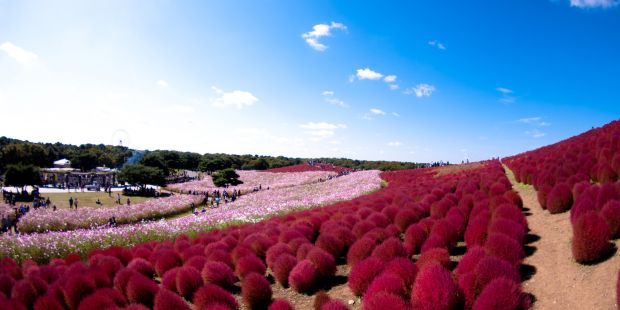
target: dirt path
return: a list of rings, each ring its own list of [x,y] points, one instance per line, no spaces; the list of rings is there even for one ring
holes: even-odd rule
[[[529,246],[534,253],[525,259],[524,264],[533,273],[530,278],[523,282],[523,287],[525,291],[534,295],[536,300],[533,309],[617,309],[616,302],[616,285],[618,270],[620,266],[620,255],[616,254],[604,262],[590,266],[581,265],[572,260],[571,247],[572,230],[569,218],[569,212],[552,215],[541,208],[537,200],[535,191],[532,186],[521,184],[516,182],[511,171],[506,168],[508,177],[514,188],[523,199],[524,207],[528,213],[527,219],[531,235]],[[620,241],[616,240],[616,246],[620,246]]]

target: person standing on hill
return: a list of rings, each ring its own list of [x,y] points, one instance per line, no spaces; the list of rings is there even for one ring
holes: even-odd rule
[[[71,196],[69,199],[69,203],[70,209],[72,209],[74,202],[73,198]]]
[[[74,200],[74,204],[76,211],[78,208],[78,199],[76,196],[76,199]]]

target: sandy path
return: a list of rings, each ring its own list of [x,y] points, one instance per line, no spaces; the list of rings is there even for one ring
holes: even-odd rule
[[[524,260],[524,266],[534,266],[533,275],[523,283],[524,290],[534,295],[536,300],[533,309],[617,309],[615,297],[617,276],[620,265],[620,255],[616,254],[604,262],[589,266],[580,265],[572,259],[571,248],[571,242],[572,230],[569,218],[569,212],[552,215],[541,208],[537,200],[535,191],[532,186],[516,183],[511,171],[506,168],[508,177],[514,188],[522,197],[526,211],[529,211],[527,218],[532,242],[527,245],[535,252]],[[616,240],[616,246],[620,246],[620,241]]]

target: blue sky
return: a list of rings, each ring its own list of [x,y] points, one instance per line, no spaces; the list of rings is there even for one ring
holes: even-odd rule
[[[0,1],[0,131],[0,135],[35,141],[75,143],[117,143],[121,139],[132,148],[317,157],[322,156],[428,162],[438,160],[481,160],[496,156],[506,156],[555,142],[619,118],[620,110],[618,87],[620,80],[620,5],[614,0],[416,1],[186,1]]]

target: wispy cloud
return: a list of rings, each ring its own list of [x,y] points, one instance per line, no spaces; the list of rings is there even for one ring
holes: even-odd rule
[[[322,94],[324,96],[330,96],[334,95],[334,91],[333,91],[325,90],[327,91],[323,91]]]
[[[167,81],[163,80],[159,80],[155,83],[159,86],[165,88],[169,86],[169,83]]]
[[[338,124],[323,122],[309,122],[304,124],[300,124],[299,127],[306,130],[305,132],[310,135],[313,136],[313,140],[317,141],[326,138],[331,137],[335,135],[336,130],[342,129],[346,129],[348,127],[344,124]]]
[[[418,97],[430,97],[436,90],[435,86],[428,84],[425,83],[421,83],[411,88],[405,89],[404,93],[409,95],[414,94]]]
[[[616,6],[620,3],[620,1],[616,0],[570,0],[570,4],[572,7],[585,8],[610,8]]]
[[[400,114],[396,112],[392,112],[391,114],[396,117],[400,117]]]
[[[391,141],[393,142],[388,142],[387,145],[391,147],[398,147],[402,146],[402,142],[398,141]]]
[[[515,102],[516,102],[516,97],[513,96],[514,91],[511,89],[503,87],[497,87],[496,90],[497,91],[501,94],[501,99],[500,97],[499,101],[505,104],[511,104]]]
[[[545,136],[546,134],[537,129],[535,129],[531,130],[525,131],[525,134],[533,138],[540,138]]]
[[[330,103],[328,104],[339,106],[345,108],[349,106],[343,101],[339,99],[334,97],[335,92],[333,91],[324,91],[322,94],[324,98],[325,102]]]
[[[387,115],[385,114],[387,113],[382,110],[376,108],[372,108],[371,110],[370,108],[370,112],[375,115]]]
[[[394,83],[396,81],[397,77],[396,75],[387,75],[389,76],[385,76],[384,81],[387,83]]]
[[[357,69],[356,73],[356,77],[360,80],[377,80],[381,79],[384,75],[369,68],[365,68],[363,69]]]
[[[397,90],[401,87],[399,85],[395,84],[390,84],[389,86],[390,90]]]
[[[32,65],[36,63],[39,59],[38,55],[30,51],[26,50],[8,41],[0,44],[0,49],[7,54],[7,55],[23,65]]]
[[[336,22],[331,22],[331,24],[318,24],[313,26],[313,30],[302,34],[302,37],[309,46],[318,51],[324,51],[329,47],[324,44],[318,41],[323,37],[327,37],[332,35],[331,30],[336,29],[342,30],[346,30],[347,28],[344,24]]]
[[[260,100],[249,92],[245,91],[235,90],[231,92],[226,92],[212,85],[212,89],[218,96],[212,101],[212,105],[218,108],[235,107],[239,109],[253,105]]]
[[[534,126],[542,127],[546,127],[551,126],[551,123],[544,121],[542,117],[536,116],[538,117],[530,117],[518,119],[517,122],[526,124]]]
[[[441,50],[446,50],[446,48],[444,44],[438,41],[434,40],[430,41],[429,40],[428,44],[437,48]]]

